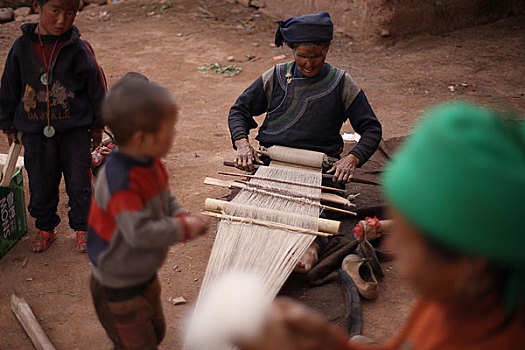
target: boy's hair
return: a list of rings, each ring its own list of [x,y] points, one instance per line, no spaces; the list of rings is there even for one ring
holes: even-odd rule
[[[156,133],[160,128],[162,123],[168,114],[170,109],[176,109],[177,107],[174,99],[169,91],[163,87],[155,83],[148,81],[145,76],[139,77],[137,72],[133,74],[128,74],[121,78],[109,92],[102,106],[102,118],[112,132],[114,136],[115,143],[119,145],[126,145],[134,134],[139,131],[150,133]]]
[[[37,0],[38,3],[41,9],[46,3],[47,3],[51,0]],[[77,10],[80,6],[80,0],[73,0],[76,1],[76,4]]]
[[[130,71],[132,72],[128,72],[122,76],[118,83],[122,83],[124,81],[132,80],[137,79],[142,81],[149,82],[149,79],[144,75],[138,72],[136,72]]]

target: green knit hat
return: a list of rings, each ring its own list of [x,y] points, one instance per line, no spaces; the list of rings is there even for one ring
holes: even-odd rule
[[[525,229],[523,225],[525,210],[525,126],[514,120],[505,120],[492,111],[466,103],[454,103],[438,107],[428,112],[413,134],[401,148],[383,176],[384,192],[391,204],[399,210],[426,235],[434,240],[459,252],[481,256],[492,262],[509,270],[510,276],[506,287],[505,304],[509,311],[515,310],[525,302]]]

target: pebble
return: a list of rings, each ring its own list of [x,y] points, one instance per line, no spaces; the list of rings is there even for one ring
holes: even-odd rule
[[[100,11],[98,18],[99,20],[108,21],[110,18],[110,13],[109,13],[106,11],[102,11],[101,13]]]
[[[21,7],[13,11],[15,19],[16,21],[17,17],[23,17],[28,16],[31,11],[31,8],[29,7]]]
[[[234,56],[228,56],[227,59],[228,62],[230,62],[234,61]]]
[[[174,305],[185,304],[187,303],[187,301],[184,297],[180,296],[181,297],[172,298],[168,298],[169,302],[170,302]]]
[[[12,20],[14,16],[14,12],[13,9],[9,8],[0,8],[0,23],[3,23],[8,22]]]

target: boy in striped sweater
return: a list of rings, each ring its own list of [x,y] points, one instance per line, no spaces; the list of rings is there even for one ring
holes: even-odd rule
[[[118,148],[113,151],[98,176],[88,222],[88,254],[92,264],[91,290],[97,315],[116,349],[155,349],[164,337],[166,327],[160,297],[160,287],[157,274],[166,257],[169,247],[177,242],[195,238],[205,233],[209,218],[199,215],[190,215],[183,209],[168,188],[168,172],[159,158],[167,154],[172,145],[177,114],[177,106],[170,93],[161,86],[143,79],[123,79],[112,88],[103,106],[103,119],[112,131]]]

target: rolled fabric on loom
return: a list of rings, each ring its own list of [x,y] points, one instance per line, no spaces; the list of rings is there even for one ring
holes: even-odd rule
[[[313,151],[311,150],[299,149],[283,146],[275,145],[258,151],[258,152],[271,158],[272,160],[291,164],[305,166],[315,168],[322,168],[323,166],[328,167],[333,163],[327,155],[321,152]]]

